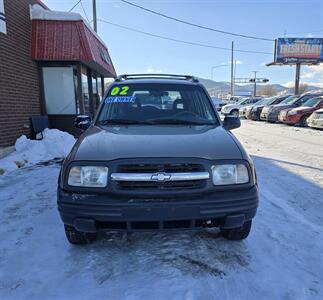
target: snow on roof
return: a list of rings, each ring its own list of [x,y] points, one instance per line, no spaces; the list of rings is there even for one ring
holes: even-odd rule
[[[30,16],[31,20],[37,20],[58,21],[82,21],[97,39],[107,48],[105,43],[92,28],[88,22],[78,13],[70,12],[59,11],[55,11],[44,9],[41,5],[37,4],[33,4],[35,5],[30,5]]]

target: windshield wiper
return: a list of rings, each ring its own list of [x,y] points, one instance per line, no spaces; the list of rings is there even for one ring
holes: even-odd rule
[[[97,121],[97,124],[102,125],[107,125],[111,124],[115,125],[122,124],[133,125],[140,124],[149,125],[153,124],[151,122],[135,120],[123,119],[107,119],[105,120],[101,120]]]
[[[192,125],[214,125],[213,123],[204,121],[204,122],[195,121],[189,120],[178,119],[166,118],[162,118],[160,119],[150,119],[149,122],[151,122],[153,124],[175,124]]]

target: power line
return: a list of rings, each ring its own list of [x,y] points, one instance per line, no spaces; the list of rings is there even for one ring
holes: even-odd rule
[[[85,16],[89,24],[90,24],[90,21],[87,15],[85,8],[84,8],[82,0],[80,0],[80,3]]]
[[[167,15],[150,9],[144,7],[125,0],[120,0],[120,1],[129,5],[143,10],[162,17],[181,23],[195,27],[211,31],[229,35],[234,36],[251,39],[274,42],[275,40],[262,37],[258,37],[249,35],[240,34],[217,29],[201,25],[190,22],[173,17]]]
[[[113,23],[102,19],[98,19],[98,21],[104,23],[117,27],[130,31],[143,34],[149,36],[162,39],[180,43],[209,48],[222,50],[231,51],[231,48],[228,48],[210,45],[199,43],[181,40],[172,38],[147,32],[132,28],[126,26]],[[245,50],[236,49],[235,52],[240,52],[245,53],[273,55],[272,53],[259,51]]]
[[[67,12],[71,12],[82,0],[80,0]]]

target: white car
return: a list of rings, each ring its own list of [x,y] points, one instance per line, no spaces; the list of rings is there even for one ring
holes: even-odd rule
[[[237,117],[239,117],[239,109],[245,106],[249,105],[254,104],[260,100],[261,100],[261,97],[252,97],[254,98],[249,98],[243,99],[237,102],[238,103],[224,105],[221,110],[221,113],[225,115],[231,115]]]
[[[314,128],[323,129],[323,109],[319,109],[319,110],[314,111],[311,115],[307,120],[307,122],[308,126]]]
[[[242,118],[246,119],[247,118],[246,116],[247,110],[253,106],[253,104],[248,105],[244,106],[239,109],[239,117]]]
[[[221,108],[228,103],[228,102],[218,98],[212,96],[211,98],[213,103],[215,106],[217,110],[217,111],[221,111]]]

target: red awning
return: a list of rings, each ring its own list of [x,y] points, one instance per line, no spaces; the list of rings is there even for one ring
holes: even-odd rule
[[[97,35],[90,29],[88,27],[83,20],[64,20],[32,19],[32,58],[37,61],[65,61],[69,62],[74,61],[80,61],[93,69],[101,75],[107,77],[115,77],[116,73],[107,48]]]

